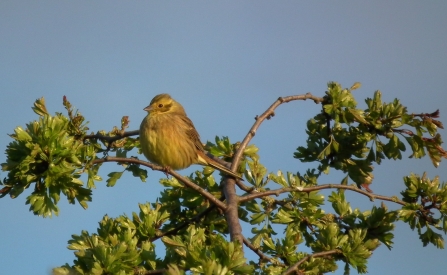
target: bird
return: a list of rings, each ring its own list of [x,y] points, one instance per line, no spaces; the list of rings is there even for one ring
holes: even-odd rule
[[[195,164],[210,166],[232,177],[242,180],[242,177],[208,156],[207,155],[198,133],[194,126],[193,122],[189,119],[182,105],[176,101],[167,93],[157,95],[153,98],[148,106],[142,109],[148,113],[140,124],[139,137],[142,152],[147,159],[151,162],[166,168],[170,168],[174,170],[181,170]]]

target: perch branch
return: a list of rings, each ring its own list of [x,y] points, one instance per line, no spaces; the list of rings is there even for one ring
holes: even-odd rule
[[[171,175],[186,186],[196,191],[202,195],[209,200],[218,207],[224,211],[227,211],[227,206],[222,202],[204,189],[190,181],[186,178],[175,172],[170,169],[164,168],[160,166],[155,165],[151,163],[134,158],[130,158],[114,157],[108,156],[101,159],[97,159],[93,161],[93,164],[97,163],[112,162],[122,162],[139,164],[147,167],[153,170],[160,171],[167,173]]]

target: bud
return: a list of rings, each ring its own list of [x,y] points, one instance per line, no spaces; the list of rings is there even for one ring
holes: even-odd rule
[[[356,82],[351,86],[350,90],[352,91],[357,89],[361,87],[361,83],[360,82]]]

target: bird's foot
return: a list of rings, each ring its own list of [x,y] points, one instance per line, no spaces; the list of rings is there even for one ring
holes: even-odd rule
[[[164,166],[162,171],[163,171],[167,178],[169,178],[169,173],[171,170],[172,169],[168,166]]]

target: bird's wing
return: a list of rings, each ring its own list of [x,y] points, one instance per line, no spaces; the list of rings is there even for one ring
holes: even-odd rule
[[[197,131],[194,126],[192,121],[186,116],[181,116],[182,119],[184,123],[184,126],[186,134],[188,137],[193,143],[198,150],[203,151],[204,151],[204,149],[203,145],[200,140],[200,137]]]
[[[234,172],[229,169],[228,168],[207,156],[203,145],[200,140],[200,137],[191,120],[186,116],[181,116],[183,124],[182,126],[185,128],[186,134],[188,137],[194,144],[198,150],[197,151],[198,163],[203,165],[207,165],[219,170],[240,180],[243,180],[241,176]]]

